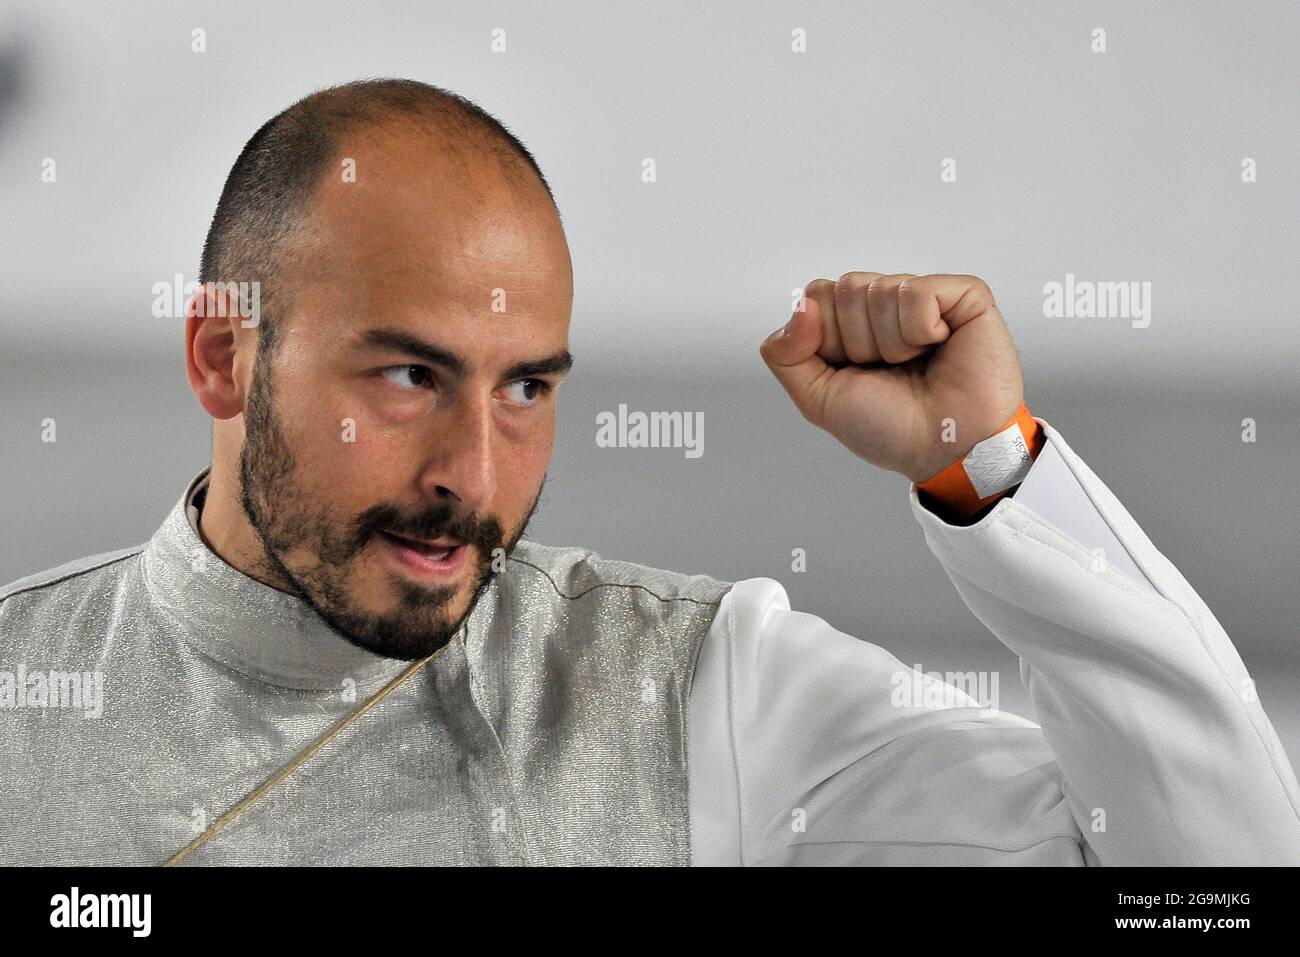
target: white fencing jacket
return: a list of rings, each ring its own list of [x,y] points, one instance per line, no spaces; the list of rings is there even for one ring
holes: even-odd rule
[[[944,708],[896,701],[897,676],[914,672],[887,650],[838,631],[814,615],[791,610],[783,586],[763,577],[737,582],[724,599],[700,655],[690,705],[691,805],[695,864],[742,865],[837,864],[1300,865],[1300,794],[1293,771],[1234,646],[1210,610],[1114,496],[1050,425],[1039,419],[1049,439],[1020,488],[973,526],[953,527],[922,506],[912,486],[910,504],[929,546],[972,611],[1021,661],[1020,671],[1042,726],[1008,713],[989,714],[959,688],[950,689]]]

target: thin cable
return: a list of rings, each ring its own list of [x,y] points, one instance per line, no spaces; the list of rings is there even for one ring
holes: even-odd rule
[[[425,658],[411,665],[376,693],[360,707],[343,719],[308,748],[251,792],[224,814],[205,831],[160,866],[174,866],[187,858],[232,823],[240,814],[321,750],[337,735],[442,652],[450,643],[444,646]]]

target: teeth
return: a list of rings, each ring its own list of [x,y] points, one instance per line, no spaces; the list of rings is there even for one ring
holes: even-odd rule
[[[437,560],[446,560],[454,550],[456,546],[436,546],[395,535],[406,547]]]

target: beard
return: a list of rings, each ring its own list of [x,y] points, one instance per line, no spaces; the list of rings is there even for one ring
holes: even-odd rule
[[[255,567],[259,578],[304,600],[334,631],[354,645],[386,658],[417,660],[433,654],[451,641],[492,580],[494,551],[500,547],[507,556],[520,540],[541,498],[540,489],[527,514],[508,541],[496,517],[457,513],[445,502],[411,513],[392,504],[380,503],[341,523],[319,507],[318,500],[296,477],[297,463],[275,410],[267,358],[259,355],[254,365],[245,415],[245,439],[239,461],[241,505],[266,554]],[[463,612],[456,614],[453,604],[461,585],[424,586],[393,576],[397,597],[394,607],[380,613],[363,608],[348,592],[358,557],[380,531],[430,540],[449,535],[461,542],[475,562],[471,595]],[[301,549],[316,559],[306,568],[290,569],[286,556]]]

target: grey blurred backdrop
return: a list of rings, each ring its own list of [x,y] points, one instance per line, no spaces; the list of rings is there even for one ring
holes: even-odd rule
[[[1236,643],[1294,763],[1300,752],[1296,467],[1300,465],[1297,188],[1298,9],[1294,3],[678,3],[67,3],[0,3],[0,454],[0,581],[147,538],[209,455],[209,425],[184,380],[181,321],[152,316],[154,283],[195,279],[202,240],[225,176],[246,138],[273,113],[315,88],[364,76],[408,76],[455,89],[494,113],[533,150],[557,193],[575,262],[574,373],[561,391],[561,426],[546,492],[529,537],[634,561],[729,579],[766,575],[786,585],[793,604],[930,671],[1000,670],[1002,707],[1032,716],[1010,653],[966,610],[909,515],[905,478],[873,470],[800,419],[756,356],[759,339],[787,320],[794,288],[850,270],[977,273],[991,284],[1021,350],[1030,408],[1061,431],[1207,601]],[[596,415],[618,408],[701,412],[705,454],[689,460],[677,449],[597,449]],[[1151,325],[1120,319],[1045,319],[1043,286],[1072,273],[1081,280],[1151,282]],[[790,571],[794,547],[807,549],[807,572]],[[1241,441],[1244,418],[1257,421],[1258,442]],[[57,442],[41,442],[43,419],[57,421]],[[644,158],[656,160],[657,182],[640,181]],[[57,161],[57,182],[41,182],[44,159]],[[958,179],[943,183],[940,164],[952,158]],[[206,52],[191,50],[196,28],[205,30]]]

